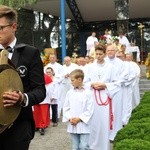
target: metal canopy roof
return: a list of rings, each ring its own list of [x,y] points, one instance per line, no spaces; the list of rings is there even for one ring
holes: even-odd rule
[[[116,17],[114,0],[75,0],[76,3],[79,10],[84,21],[85,22],[91,22],[107,20],[116,20]],[[148,18],[150,17],[149,8],[150,4],[150,0],[129,0],[129,19],[138,18]],[[25,7],[28,9],[30,9],[53,15],[54,16],[60,16],[60,0],[38,0],[38,2],[36,4]],[[74,20],[74,18],[66,2],[66,18],[68,18]]]

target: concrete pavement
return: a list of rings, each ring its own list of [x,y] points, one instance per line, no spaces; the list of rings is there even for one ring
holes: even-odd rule
[[[30,146],[29,150],[68,150],[72,149],[70,147],[70,138],[68,133],[67,132],[66,125],[60,121],[61,122],[59,122],[57,127],[53,127],[51,123],[50,127],[45,130],[45,135],[39,135],[41,134],[37,131],[36,130],[35,136],[30,145]]]

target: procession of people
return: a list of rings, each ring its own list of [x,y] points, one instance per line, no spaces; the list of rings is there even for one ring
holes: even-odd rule
[[[57,62],[57,56],[54,52],[49,54],[49,60],[47,64],[43,63],[40,57],[40,54],[37,48],[24,44],[18,44],[15,35],[17,23],[17,15],[16,11],[9,7],[5,6],[0,6],[0,29],[1,37],[0,46],[3,50],[11,46],[12,50],[8,56],[11,59],[20,75],[24,90],[22,91],[16,89],[12,91],[7,91],[2,95],[4,99],[3,102],[4,107],[7,108],[16,105],[21,107],[21,112],[16,120],[7,127],[0,135],[0,149],[11,150],[9,149],[16,150],[16,146],[20,150],[27,150],[31,141],[34,136],[34,131],[38,131],[42,136],[46,133],[45,129],[49,127],[52,123],[53,127],[58,127],[60,120],[68,124],[67,131],[71,136],[71,144],[72,150],[86,149],[87,150],[110,150],[110,143],[113,142],[119,130],[128,124],[133,109],[139,105],[140,101],[139,85],[140,73],[140,68],[138,64],[140,61],[140,57],[137,50],[136,56],[133,53],[133,42],[131,45],[123,32],[119,32],[118,35],[113,37],[107,28],[105,32],[99,39],[96,36],[96,32],[92,32],[85,42],[87,51],[86,56],[79,56],[74,59],[69,56],[65,56],[62,64]]]
[[[59,85],[58,96],[58,117],[60,120],[62,115],[63,122],[67,122],[68,126],[67,132],[71,133],[72,149],[82,149],[86,148],[90,150],[110,150],[110,143],[114,141],[118,131],[128,124],[132,111],[140,102],[139,84],[140,74],[140,68],[135,58],[130,50],[130,45],[126,44],[125,44],[128,39],[121,33],[118,37],[112,38],[112,36],[107,36],[106,39],[108,40],[102,42],[94,39],[96,35],[94,31],[91,35],[95,35],[90,39],[92,40],[89,46],[94,54],[93,61],[89,61],[92,56],[90,56],[90,48],[86,56],[79,56],[74,59],[69,56],[64,57],[63,65],[57,63],[57,56],[54,54],[50,54],[49,58],[50,62],[44,67],[45,74],[47,68],[52,67],[55,71],[55,77],[57,80]],[[87,101],[85,95],[86,97],[86,90],[89,90],[91,94],[91,98]],[[86,137],[89,141],[85,141],[82,135],[87,135]],[[79,69],[83,72],[84,76],[80,76]],[[77,83],[75,83],[81,81],[79,88]],[[79,102],[83,102],[83,109]],[[80,97],[76,96],[77,92],[79,92]],[[126,49],[126,45],[128,46],[128,50]],[[80,95],[82,92],[84,96]],[[122,47],[125,45],[124,50]],[[71,78],[73,74],[74,78]],[[84,141],[86,144],[84,145]]]

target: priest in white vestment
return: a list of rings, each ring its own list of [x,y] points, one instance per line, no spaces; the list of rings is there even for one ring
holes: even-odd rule
[[[126,45],[126,49],[127,48],[131,46],[129,41],[125,35],[124,35],[122,31],[119,32],[119,38],[118,36],[119,42],[121,45]]]
[[[123,103],[122,98],[122,86],[127,78],[128,78],[128,72],[129,71],[125,70],[123,61],[118,58],[115,56],[117,51],[116,47],[114,45],[110,44],[111,45],[108,45],[106,49],[107,57],[106,56],[105,60],[113,65],[113,74],[116,78],[117,79],[112,82],[116,83],[115,82],[121,85],[119,92],[116,93],[112,100],[112,105],[114,116],[113,126],[113,130],[110,131],[110,137],[109,137],[111,141],[113,141],[118,131],[123,127],[122,120],[122,107]]]
[[[127,125],[131,116],[132,110],[132,100],[133,86],[132,86],[136,77],[136,75],[133,70],[133,69],[130,64],[129,62],[125,61],[126,60],[125,53],[121,52],[123,51],[118,51],[116,55],[116,57],[122,60],[124,64],[124,68],[127,69],[128,73],[128,77],[125,80],[125,81],[122,86],[122,100],[123,104],[122,113],[122,120],[123,126]]]
[[[68,56],[67,56],[65,57],[64,58],[63,70],[62,83],[61,81],[62,89],[61,87],[62,92],[60,94],[60,100],[61,98],[59,109],[62,110],[62,106],[63,107],[66,95],[66,94],[70,89],[72,87],[71,82],[69,76],[70,73],[74,70],[78,68],[78,65],[74,63],[71,62],[71,58]]]
[[[94,32],[92,32],[91,36],[88,37],[86,41],[86,46],[87,54],[85,55],[89,56],[89,55],[91,48],[94,48],[95,44],[93,43],[98,42],[98,39],[96,37],[96,33]]]
[[[136,108],[139,104],[140,102],[140,95],[139,84],[140,74],[141,70],[137,63],[133,62],[133,57],[132,53],[128,53],[130,54],[126,54],[126,61],[130,61],[128,62],[130,63],[132,67],[132,71],[134,72],[136,76],[134,81],[133,84],[133,94],[132,97],[133,95],[132,104],[132,109]]]

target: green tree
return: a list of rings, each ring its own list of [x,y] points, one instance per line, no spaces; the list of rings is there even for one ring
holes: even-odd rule
[[[33,11],[31,10],[24,9],[22,8],[23,9],[18,9],[18,29],[16,33],[17,38],[18,42],[22,43],[31,44],[29,45],[34,45],[34,40],[33,33],[35,22],[35,16]]]
[[[0,0],[0,4],[5,5],[12,6],[10,7],[17,8],[22,7],[28,4],[34,4],[38,1],[36,0]]]

